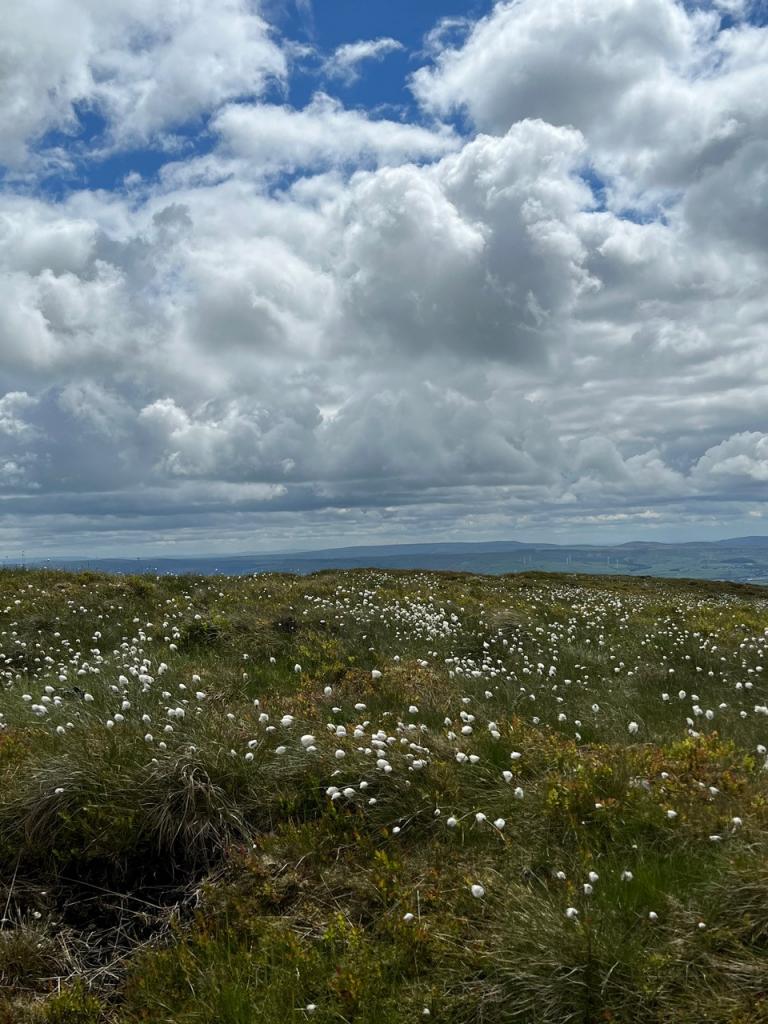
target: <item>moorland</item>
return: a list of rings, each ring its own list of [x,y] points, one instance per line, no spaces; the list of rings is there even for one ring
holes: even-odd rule
[[[761,587],[712,582],[524,573],[494,577],[425,571],[365,570],[227,577],[110,575],[6,568],[0,576],[0,1015],[3,1024],[243,1024],[300,1021],[378,1024],[423,1020],[446,1022],[749,1024],[768,1021],[768,593]]]

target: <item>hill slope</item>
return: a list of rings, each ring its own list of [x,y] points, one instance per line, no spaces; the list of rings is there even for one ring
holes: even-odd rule
[[[768,1020],[768,901],[766,763],[768,740],[768,602],[761,588],[642,579],[522,575],[507,577],[371,570],[298,577],[129,577],[17,571],[0,572],[0,634],[4,684],[0,696],[0,1021],[57,1024],[319,1022],[596,1022],[749,1024]]]

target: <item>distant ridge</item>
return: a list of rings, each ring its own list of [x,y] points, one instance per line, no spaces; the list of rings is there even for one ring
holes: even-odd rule
[[[494,552],[522,548],[546,549],[562,547],[554,543],[510,541],[472,542],[447,542],[376,545],[364,545],[296,552],[296,556],[326,557],[324,556],[356,557],[363,552],[374,556],[383,555],[429,553],[453,553]]]
[[[605,550],[695,547],[768,547],[768,536],[753,535],[710,541],[668,542],[658,541],[630,541],[617,544],[596,545],[592,544],[560,544],[552,542],[525,542],[513,540],[482,542],[448,542],[377,545],[362,545],[294,552],[291,557],[309,557],[314,558],[337,557],[387,556],[418,554],[501,552],[518,549],[541,550]]]
[[[26,560],[31,565],[88,562],[132,564],[139,562],[166,563],[179,562],[223,562],[322,561],[342,559],[381,558],[398,558],[416,555],[474,555],[521,551],[584,552],[676,551],[697,549],[710,550],[733,548],[748,548],[768,550],[768,535],[753,535],[748,537],[731,537],[716,541],[625,541],[620,544],[561,544],[543,541],[443,541],[421,544],[369,544],[351,545],[341,548],[320,548],[298,551],[259,552],[246,554],[154,555],[129,558],[109,557],[84,558],[76,556],[53,557],[44,559],[32,557]],[[19,564],[11,557],[6,555],[5,564]]]
[[[27,560],[27,564],[89,562],[130,564],[140,562],[164,563],[183,562],[256,562],[353,559],[370,558],[397,558],[418,555],[467,555],[500,553],[512,551],[593,552],[616,552],[654,550],[745,548],[768,549],[768,535],[751,535],[708,541],[703,540],[670,542],[638,540],[606,545],[586,544],[561,544],[554,542],[528,542],[513,540],[444,542],[362,545],[268,553],[178,555],[87,558],[72,556],[53,557],[45,559],[33,558]],[[13,558],[5,557],[6,564],[19,564]]]
[[[704,547],[761,547],[768,548],[768,536],[752,535],[750,536],[729,538],[711,541],[664,542],[656,541],[630,541],[614,546],[618,548],[633,548]]]
[[[634,541],[611,545],[561,545],[554,543],[513,541],[448,542],[353,546],[289,553],[149,557],[145,558],[76,558],[26,559],[26,565],[66,569],[85,569],[124,574],[151,574],[242,575],[264,573],[288,573],[304,575],[323,570],[369,568],[465,572],[492,575],[527,572],[540,572],[693,578],[768,585],[768,536],[757,535],[712,541],[677,542]],[[6,558],[5,565],[20,564],[17,560]]]

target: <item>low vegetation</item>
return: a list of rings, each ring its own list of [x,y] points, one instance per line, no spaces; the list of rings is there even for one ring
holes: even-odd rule
[[[494,578],[445,573],[354,570],[299,577],[127,577],[6,569],[0,577],[0,1024],[238,1024],[300,1022],[519,1024],[757,1024],[768,1021],[768,593],[757,586],[528,574]]]

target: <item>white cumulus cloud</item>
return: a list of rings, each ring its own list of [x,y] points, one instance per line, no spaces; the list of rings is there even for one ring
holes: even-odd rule
[[[509,535],[521,528],[630,532],[705,521],[733,534],[765,507],[768,352],[768,87],[768,30],[732,4],[724,21],[713,5],[657,0],[517,0],[498,4],[476,23],[443,22],[430,35],[423,66],[410,81],[421,108],[400,119],[347,104],[324,92],[298,107],[267,86],[290,75],[291,62],[257,6],[238,0],[95,5],[85,0],[34,0],[11,11],[0,44],[0,157],[14,172],[0,195],[0,545],[29,538],[48,548],[130,550],[150,538],[204,548],[210,537],[231,548],[331,541],[341,538]],[[155,179],[136,173],[112,190],[71,185],[50,192],[37,172],[96,161],[76,138],[86,108],[105,120],[99,145],[124,154],[137,145],[169,146],[168,134],[183,124],[192,150],[174,149]],[[349,46],[335,56],[352,70],[395,49],[387,39]],[[459,111],[467,116],[460,129],[441,122]],[[41,141],[52,129],[74,133],[68,138]]]
[[[381,37],[376,39],[364,40],[343,44],[335,50],[331,57],[324,62],[323,69],[329,77],[342,79],[349,85],[358,78],[361,72],[360,65],[365,61],[382,61],[387,55],[404,49],[403,45],[396,39],[389,37]]]

